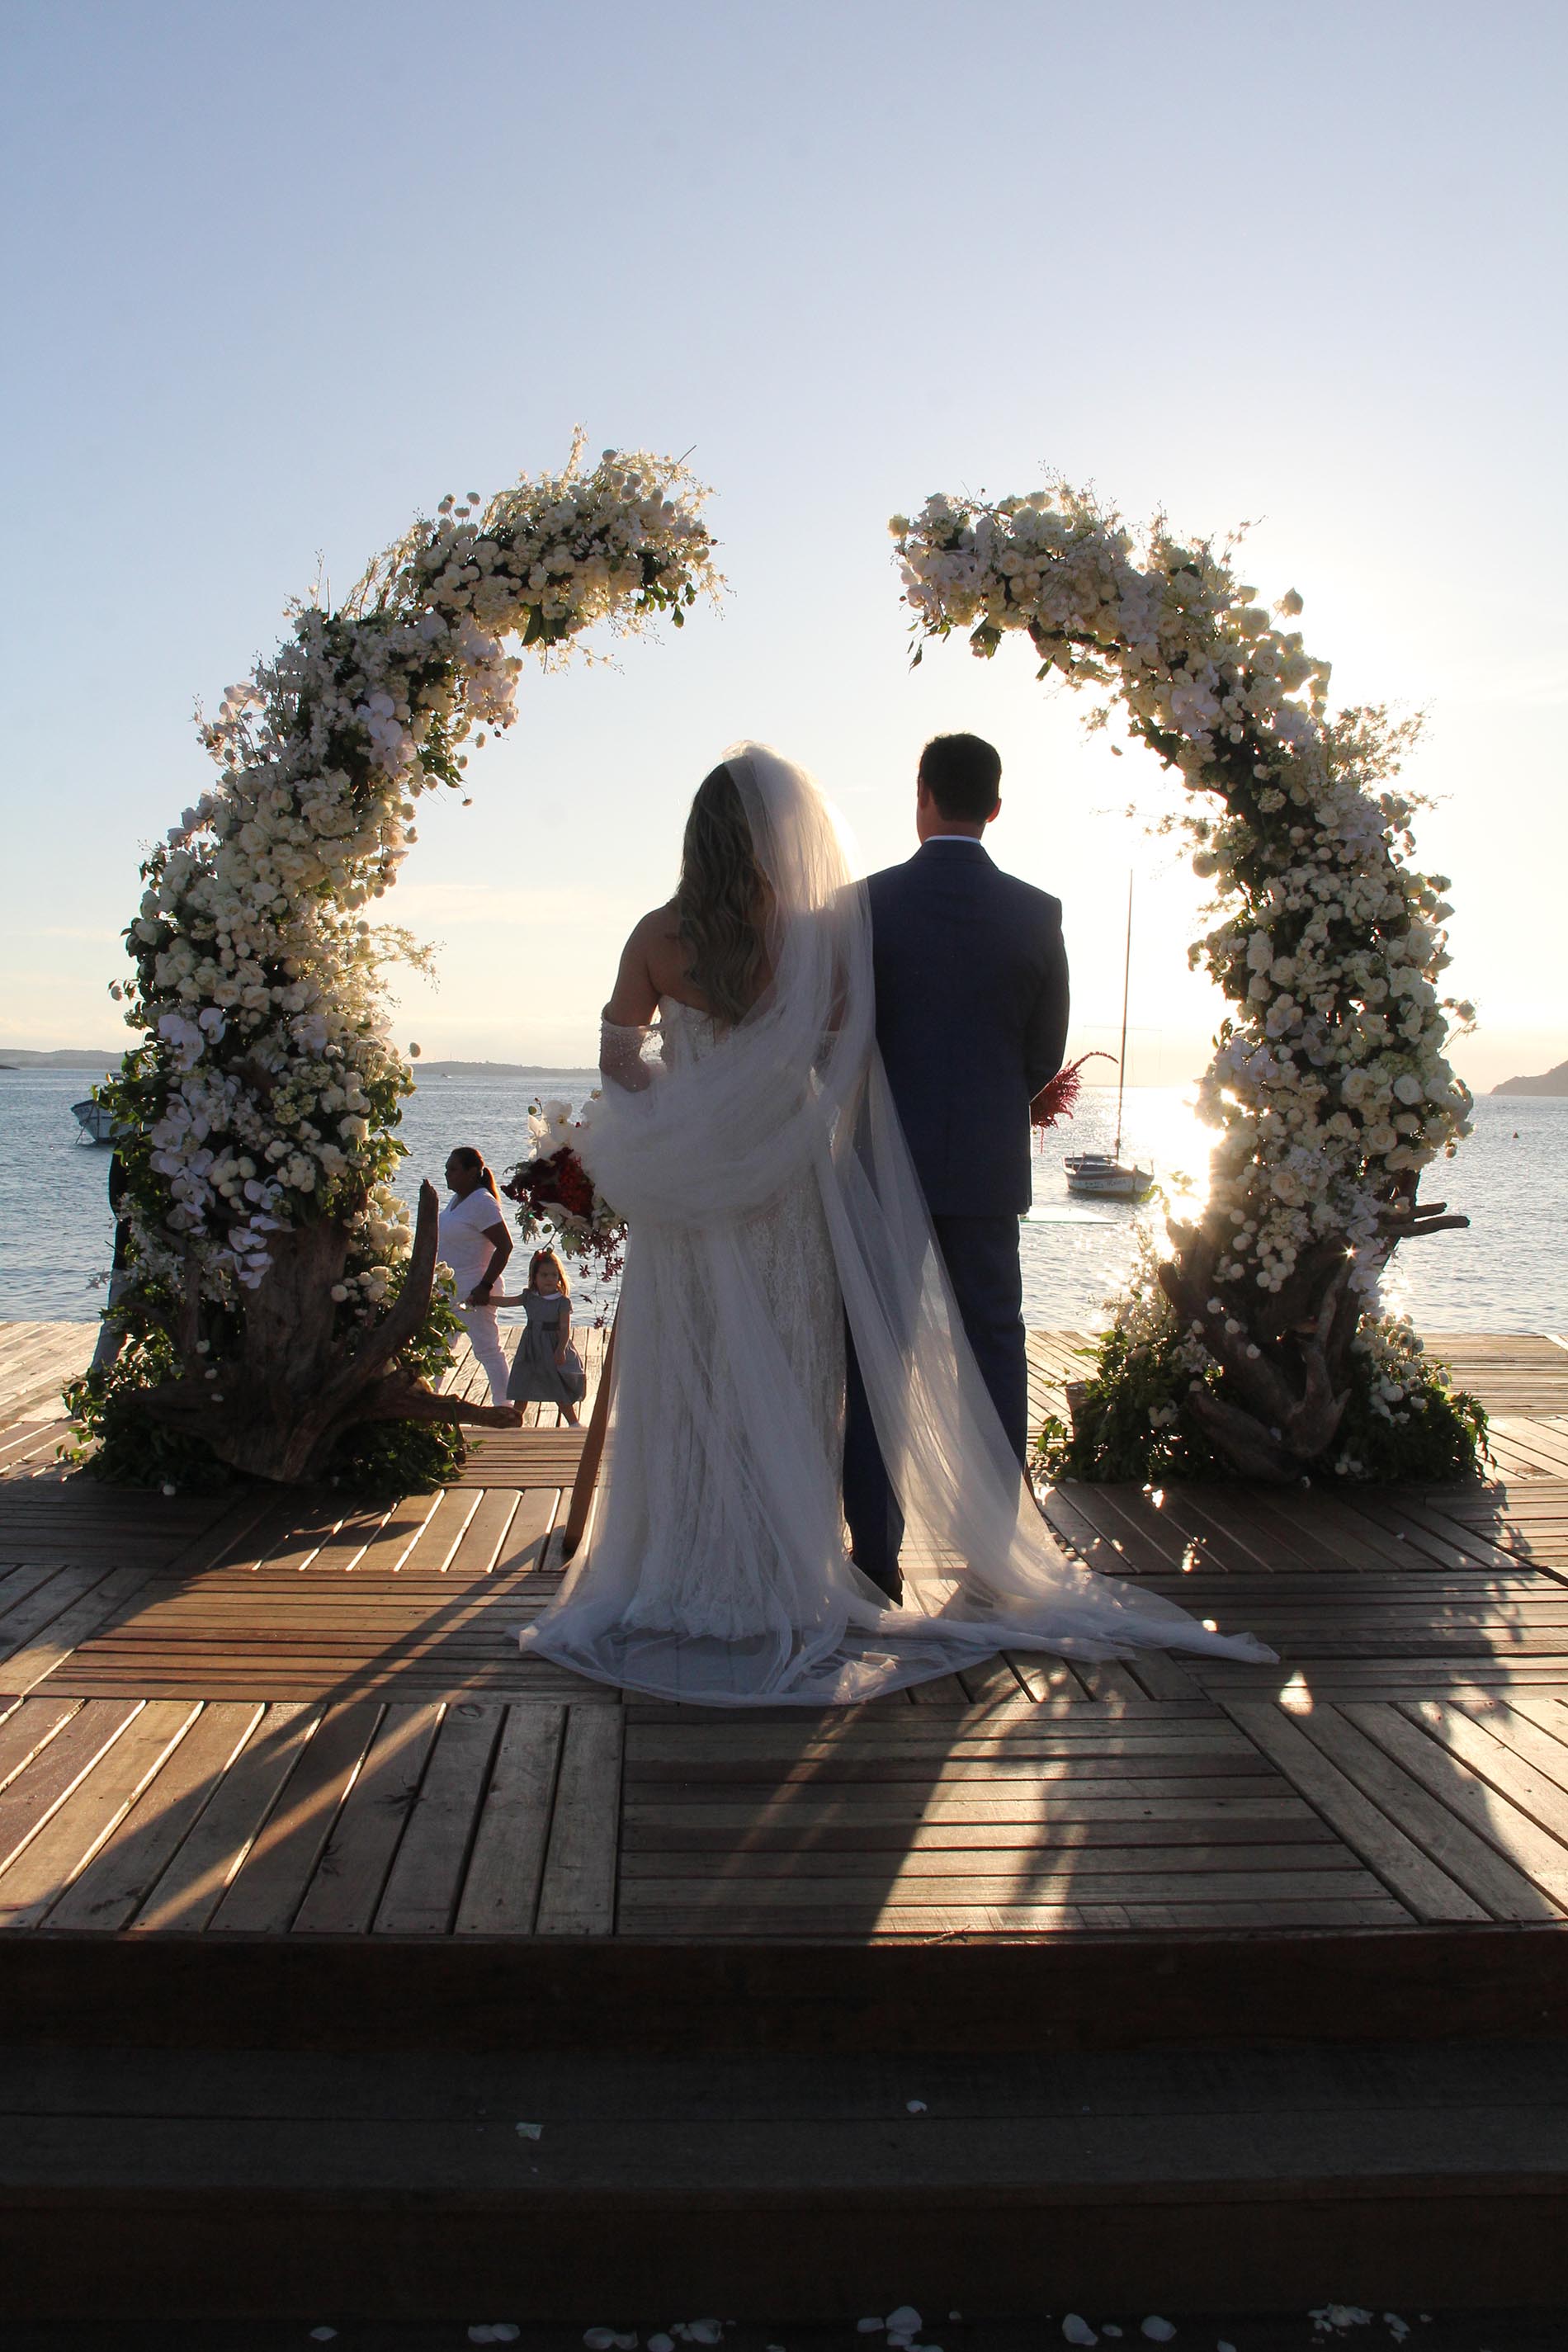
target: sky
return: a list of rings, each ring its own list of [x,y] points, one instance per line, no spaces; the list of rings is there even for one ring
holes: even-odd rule
[[[205,781],[191,714],[272,647],[321,561],[340,596],[373,552],[441,499],[558,465],[580,419],[590,443],[692,452],[730,592],[679,635],[613,646],[615,664],[524,676],[516,728],[470,763],[472,807],[430,803],[387,914],[439,944],[439,985],[409,979],[395,1019],[426,1055],[584,1064],[628,927],[673,887],[685,805],[727,742],[759,736],[809,765],[847,814],[868,871],[912,849],[912,769],[928,734],[962,726],[992,737],[1005,759],[996,860],[1061,897],[1074,977],[1073,1052],[1115,1042],[1128,874],[1135,877],[1129,1078],[1173,1085],[1197,1074],[1220,1003],[1185,962],[1204,895],[1169,844],[1149,832],[1175,790],[1146,754],[1114,761],[1072,698],[1038,688],[1021,641],[983,666],[953,639],[914,671],[886,520],[937,489],[1012,492],[1058,472],[1140,520],[1160,509],[1194,535],[1249,525],[1242,571],[1268,599],[1298,589],[1308,647],[1332,659],[1336,697],[1426,711],[1420,862],[1453,876],[1453,986],[1480,1011],[1455,1061],[1478,1087],[1567,1058],[1563,395],[1564,154],[1558,112],[1568,34],[1561,1],[1324,0],[1309,13],[1253,1],[795,0],[793,6],[381,0],[10,1],[0,6],[0,160],[8,355],[0,388],[7,556],[0,568],[0,1048],[110,1045],[138,859]]]

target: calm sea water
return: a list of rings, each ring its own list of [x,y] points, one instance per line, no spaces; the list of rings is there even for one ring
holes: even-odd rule
[[[1389,1297],[1429,1330],[1568,1330],[1568,1099],[1485,1097],[1477,1104],[1476,1129],[1453,1160],[1429,1174],[1424,1191],[1470,1214],[1471,1229],[1409,1246],[1395,1262]],[[108,1264],[112,1234],[105,1192],[109,1153],[78,1142],[69,1106],[87,1093],[89,1072],[0,1071],[0,1319],[93,1319],[100,1303],[92,1277]],[[1110,1148],[1114,1126],[1114,1092],[1086,1089],[1075,1121],[1057,1130],[1036,1164],[1036,1205],[1022,1233],[1026,1319],[1035,1324],[1091,1326],[1103,1320],[1103,1303],[1123,1279],[1139,1223],[1156,1221],[1155,1208],[1073,1202],[1067,1193],[1061,1163],[1064,1151]],[[594,1075],[490,1080],[426,1078],[405,1109],[405,1191],[411,1201],[422,1174],[439,1183],[446,1153],[457,1143],[475,1144],[498,1169],[518,1158],[527,1104],[537,1092],[585,1095]],[[1163,1180],[1182,1172],[1202,1181],[1207,1142],[1178,1090],[1135,1089],[1128,1096],[1123,1148],[1152,1158]],[[580,1305],[590,1309],[601,1302],[580,1288]]]

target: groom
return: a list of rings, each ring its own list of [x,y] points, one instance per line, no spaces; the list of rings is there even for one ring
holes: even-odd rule
[[[1028,1444],[1025,1334],[1021,1313],[1018,1217],[1030,1206],[1030,1100],[1061,1066],[1068,1018],[1068,980],[1058,900],[995,867],[982,843],[985,827],[999,813],[1000,756],[983,739],[962,733],[933,738],[919,760],[915,820],[921,847],[910,860],[869,877],[879,1045],[965,1330],[1011,1447],[1023,1465]],[[897,1601],[902,1591],[898,1560],[904,1520],[886,1476],[861,1377],[850,1349],[843,1494],[853,1556],[862,1571]]]

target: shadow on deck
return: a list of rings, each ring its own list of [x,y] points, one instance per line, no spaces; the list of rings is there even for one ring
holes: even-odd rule
[[[1082,1557],[1277,1646],[1278,1668],[1153,1656],[1102,1666],[1014,1656],[854,1711],[723,1714],[631,1701],[519,1655],[511,1631],[556,1588],[552,1545],[572,1444],[549,1430],[488,1444],[457,1488],[376,1513],[253,1494],[232,1503],[121,1495],[40,1474],[41,1444],[15,1440],[0,1513],[0,1986],[11,2042],[0,2210],[13,2312],[437,2310],[475,2291],[540,2315],[654,2305],[823,2315],[880,2306],[881,2285],[973,2310],[1309,2302],[1325,2280],[1365,2303],[1568,2295],[1563,2053],[1568,2011],[1568,1481],[1543,1465],[1552,1419],[1521,1415],[1516,1468],[1485,1488],[1289,1495],[1235,1488],[1058,1490],[1048,1514]]]

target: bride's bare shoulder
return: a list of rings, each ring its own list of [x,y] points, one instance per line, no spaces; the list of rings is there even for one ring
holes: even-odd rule
[[[668,992],[685,972],[686,950],[680,940],[674,899],[645,914],[632,929],[623,950],[616,987],[605,1014],[612,1022],[629,1024],[645,1024],[652,1018],[659,995]]]
[[[676,901],[672,898],[664,904],[652,909],[640,918],[630,935],[632,940],[640,941],[650,950],[658,943],[679,940],[679,918]]]

